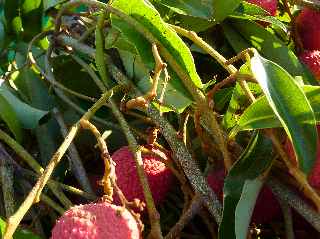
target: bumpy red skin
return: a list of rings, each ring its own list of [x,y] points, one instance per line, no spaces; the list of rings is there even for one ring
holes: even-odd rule
[[[254,4],[258,6],[259,6],[265,10],[270,13],[270,15],[274,16],[276,15],[277,5],[278,4],[277,0],[247,0],[247,2]]]
[[[121,207],[104,202],[102,203],[93,203],[72,207],[58,220],[52,231],[52,235],[51,239],[107,239],[141,239],[141,234],[137,223],[129,211]]]
[[[252,217],[251,221],[254,223],[259,224],[269,223],[273,219],[278,217],[282,214],[277,200],[272,193],[271,190],[264,186],[257,199],[255,208]],[[209,185],[219,198],[222,202],[223,196],[223,189],[224,179],[225,175],[224,170],[219,170],[219,171],[211,173],[207,178]]]
[[[304,49],[309,50],[320,50],[320,12],[312,9],[306,8],[304,8],[300,13],[296,19],[296,26],[303,45]]]
[[[126,146],[119,149],[113,153],[112,158],[116,164],[117,183],[120,188],[128,200],[131,201],[136,198],[140,199],[141,201],[145,201],[142,187],[139,180],[136,168],[136,164],[133,155],[127,146]],[[163,201],[167,193],[170,189],[174,181],[174,177],[170,170],[167,168],[160,158],[153,155],[142,154],[144,170],[146,174],[155,204],[157,205]],[[153,151],[163,155],[161,156],[165,158],[169,157],[158,149],[148,147]],[[115,195],[114,202],[119,204],[119,199]]]
[[[314,50],[312,51],[304,51],[299,57],[302,62],[308,67],[313,74],[317,80],[320,80],[320,50]],[[320,42],[320,34],[319,37],[318,41]],[[320,24],[319,27],[319,32],[320,30]]]
[[[309,184],[314,188],[320,190],[320,137],[318,137],[317,150],[316,160],[312,169],[308,177]],[[291,141],[288,139],[287,139],[285,144],[286,152],[287,152],[289,157],[292,161],[297,167],[297,162],[293,147]],[[319,125],[317,126],[318,136],[320,136],[320,127]]]

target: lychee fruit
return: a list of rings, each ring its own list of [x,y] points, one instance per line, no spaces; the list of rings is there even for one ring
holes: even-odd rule
[[[310,185],[314,188],[318,190],[320,190],[320,139],[318,136],[317,148],[317,153],[315,162],[311,171],[308,176],[308,180]],[[292,161],[295,166],[298,166],[298,162],[297,162],[295,154],[291,141],[287,138],[287,139],[285,143],[285,148],[287,153],[289,157]],[[320,135],[320,125],[317,126],[318,135],[319,137]]]
[[[272,219],[279,217],[281,214],[281,210],[279,204],[277,200],[271,191],[268,187],[263,187],[258,196],[252,216],[251,220],[253,223],[260,224],[271,222]],[[219,198],[222,202],[223,196],[223,188],[224,184],[225,174],[224,170],[218,170],[208,175],[207,180],[209,185]]]
[[[248,0],[246,1],[252,4],[256,5],[262,8],[268,12],[271,16],[275,16],[276,14],[277,7],[278,1],[276,0]]]
[[[310,51],[306,50],[299,56],[300,60],[308,67],[313,74],[317,80],[320,80],[320,50],[314,50]],[[320,24],[319,26],[319,32],[320,30]],[[317,40],[320,42],[320,38]],[[320,37],[320,35],[318,36]]]
[[[167,154],[153,146],[148,145],[144,147],[149,149],[153,152],[159,155],[163,158],[158,157],[153,154],[148,154],[142,153],[143,165],[148,181],[152,194],[156,206],[164,200],[174,181],[174,177],[171,171],[168,169],[163,161],[163,159],[167,159],[170,157]],[[113,153],[112,158],[116,165],[115,169],[117,178],[117,184],[124,194],[128,201],[132,201],[137,198],[142,201],[145,201],[142,187],[139,180],[137,172],[136,165],[133,155],[128,147],[124,146],[119,149]],[[114,199],[116,203],[119,203],[119,200],[116,195]]]
[[[141,239],[141,233],[137,221],[127,209],[105,202],[100,203],[92,203],[73,207],[68,210],[64,214],[56,223],[52,231],[52,235],[51,239],[106,239],[104,238],[113,239]]]
[[[312,9],[306,8],[304,8],[300,13],[296,19],[295,21],[297,32],[298,33],[303,45],[303,48],[309,50],[320,50],[320,12]]]

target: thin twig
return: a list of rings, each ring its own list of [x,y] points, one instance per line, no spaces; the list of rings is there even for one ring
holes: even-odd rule
[[[172,227],[170,231],[165,237],[165,239],[170,239],[179,238],[179,235],[183,229],[192,219],[199,211],[203,205],[202,198],[201,196],[196,195],[192,200],[190,205],[187,211],[185,211],[176,224]]]
[[[14,180],[14,171],[13,167],[10,162],[11,157],[6,151],[2,144],[0,142],[0,171],[1,179],[2,191],[6,216],[6,218],[9,218],[14,213],[15,209],[15,205],[14,186],[13,188]]]
[[[283,217],[284,221],[286,235],[286,239],[293,239],[295,238],[294,234],[293,225],[292,214],[292,210],[290,206],[284,201],[280,199],[278,199],[278,201],[282,210]]]
[[[89,193],[94,194],[94,193],[92,189],[80,156],[76,147],[73,142],[71,143],[68,150],[68,154],[71,160],[71,164],[72,170],[76,179],[84,190]],[[59,125],[60,131],[63,137],[65,138],[68,134],[68,130],[63,118],[61,114],[56,107],[53,110],[54,116],[57,121]]]
[[[32,169],[35,173],[39,174],[43,173],[44,170],[40,165],[23,147],[6,133],[0,129],[0,139],[4,142],[18,154]],[[53,193],[60,201],[65,207],[68,207],[72,205],[70,201],[60,190],[54,183],[50,181],[48,184],[48,186]]]

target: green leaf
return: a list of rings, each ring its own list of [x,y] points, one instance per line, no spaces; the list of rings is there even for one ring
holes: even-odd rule
[[[236,52],[239,52],[249,47],[253,47],[257,49],[263,56],[272,61],[278,64],[288,71],[292,76],[302,76],[305,83],[310,84],[316,85],[318,84],[314,78],[306,69],[300,62],[296,55],[286,46],[285,42],[282,41],[273,34],[260,25],[254,22],[246,20],[239,19],[235,20],[230,20],[226,23],[223,24],[223,29],[228,28],[225,32],[226,37]]]
[[[287,26],[275,17],[270,15],[267,11],[260,7],[254,4],[253,4],[243,1],[233,14],[229,17],[235,18],[239,18],[251,20],[255,20],[262,21],[270,23],[274,26],[276,26],[284,32],[286,33],[287,31]]]
[[[1,53],[5,44],[5,36],[6,38],[5,28],[2,22],[0,20],[0,51]]]
[[[112,6],[120,10],[133,18],[137,21],[159,41],[168,51],[184,71],[188,74],[190,78],[193,82],[198,88],[202,88],[202,83],[200,78],[196,71],[193,58],[191,53],[189,49],[179,36],[161,19],[161,17],[155,8],[148,2],[141,0],[134,0],[130,1],[122,0],[116,0],[112,2]],[[128,36],[127,29],[121,28],[120,31]],[[145,45],[147,41],[145,39],[144,43]],[[113,16],[113,20],[117,17]],[[127,26],[127,24],[122,24]],[[139,51],[138,47],[136,46],[138,50]]]
[[[238,7],[241,2],[241,0],[214,0],[213,2],[213,6],[214,20],[218,22],[221,22],[231,14],[232,14],[237,7]]]
[[[237,239],[242,239],[247,237],[248,229],[250,224],[250,220],[254,209],[256,200],[257,200],[259,193],[263,185],[263,182],[258,178],[253,179],[255,180],[246,180],[243,186],[242,194],[236,207],[235,214],[235,234]]]
[[[64,0],[43,0],[43,10],[45,11],[53,7],[54,7],[60,3],[60,2],[64,2]]]
[[[22,9],[24,13],[24,14],[28,13],[37,9],[41,6],[42,0],[24,0],[23,4],[22,5]]]
[[[10,105],[22,127],[26,129],[33,129],[38,125],[40,120],[46,115],[48,114],[48,111],[43,111],[30,106],[22,101],[9,91],[6,87],[2,86],[0,89],[0,96],[7,100],[8,104]]]
[[[224,128],[228,130],[235,126],[237,123],[240,116],[240,113],[245,110],[247,105],[250,103],[249,100],[242,89],[239,83],[237,82],[233,90],[232,96],[227,110],[223,118],[223,124]],[[262,91],[261,90],[258,84],[254,83],[248,82],[249,87],[252,92],[258,94]]]
[[[172,10],[180,14],[185,15],[202,18],[209,19],[213,18],[212,17],[213,12],[212,5],[212,0],[201,1],[197,0],[178,0],[174,1],[170,0],[155,0],[155,2],[160,3],[166,6]]]
[[[24,229],[17,229],[13,236],[13,239],[40,239],[40,237],[29,231]],[[1,217],[0,219],[0,235],[3,237],[6,225],[6,223]]]
[[[237,125],[234,130],[232,134],[234,134],[239,131],[248,130],[260,129],[271,128],[282,127],[281,123],[270,106],[265,95],[252,104],[244,111],[239,120]],[[305,94],[314,112],[315,116],[317,122],[320,122],[320,87],[316,86],[304,85],[302,87]],[[302,115],[301,120],[298,115],[298,122],[304,122],[303,115]]]
[[[10,130],[14,135],[17,140],[20,141],[22,140],[22,134],[23,136],[22,128],[21,124],[16,113],[9,102],[8,98],[7,100],[1,93],[2,93],[0,90],[0,115],[1,119],[5,122]]]
[[[236,232],[239,236],[241,232],[238,225],[245,226],[249,224],[252,212],[252,206],[256,202],[256,197],[253,197],[260,189],[257,187],[253,190],[249,190],[247,180],[260,180],[259,177],[263,172],[270,167],[272,160],[272,142],[261,134],[256,132],[253,136],[245,151],[231,169],[225,180],[223,192],[224,192],[223,207],[223,214],[221,223],[219,227],[219,238],[236,238]],[[248,192],[252,197],[251,197],[247,197]],[[247,231],[247,227],[242,229]]]
[[[311,170],[316,157],[317,134],[315,116],[310,104],[305,94],[290,74],[277,64],[262,57],[255,51],[254,55],[251,59],[251,64],[252,72],[265,94],[269,104],[277,116],[293,143],[295,151],[299,159],[301,167],[306,174]],[[303,122],[300,121],[302,116]]]

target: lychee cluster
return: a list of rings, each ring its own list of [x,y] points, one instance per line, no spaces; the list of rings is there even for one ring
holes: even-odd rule
[[[152,146],[146,146],[152,153],[148,154],[142,153],[143,167],[147,177],[154,201],[156,205],[160,203],[164,200],[174,181],[174,177],[170,170],[166,166],[163,160],[168,160],[168,155],[162,151]],[[129,202],[137,198],[144,202],[144,196],[143,191],[137,172],[136,164],[133,155],[130,150],[127,146],[126,146],[119,149],[113,153],[112,158],[116,165],[117,184],[124,194],[124,195]],[[116,196],[114,199],[116,203],[119,203],[119,200]],[[155,156],[160,154],[161,158],[157,156]]]
[[[256,203],[251,220],[253,223],[260,224],[267,223],[281,214],[280,206],[277,200],[269,188],[263,187],[257,199]],[[221,201],[223,197],[223,189],[225,174],[224,170],[219,170],[211,173],[207,178],[208,183],[212,190],[216,193]]]
[[[117,206],[106,202],[100,203],[92,203],[73,207],[68,210],[64,214],[56,223],[52,231],[52,235],[51,239],[107,239],[141,239],[141,233],[137,222],[130,212],[122,207]]]
[[[300,39],[304,50],[299,56],[300,60],[307,66],[314,75],[317,80],[320,80],[320,21],[320,12],[312,9],[304,8],[297,17],[295,21],[295,26],[297,30],[298,36]]]

